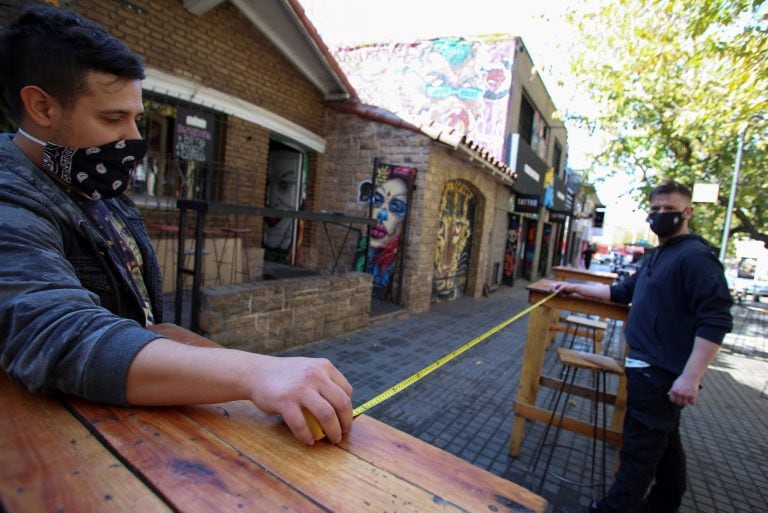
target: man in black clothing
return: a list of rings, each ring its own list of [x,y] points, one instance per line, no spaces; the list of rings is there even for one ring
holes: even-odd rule
[[[668,179],[650,193],[650,210],[647,221],[659,238],[659,246],[631,278],[612,286],[596,284],[553,283],[550,289],[561,293],[574,294],[632,305],[626,325],[626,337],[629,348],[625,366],[628,394],[619,471],[606,497],[581,509],[562,508],[561,513],[585,513],[596,512],[625,513],[635,512],[672,513],[678,510],[686,488],[686,463],[679,433],[680,414],[684,406],[695,404],[704,372],[715,357],[726,333],[732,329],[731,300],[722,266],[705,240],[689,232],[688,223],[693,213],[689,188]]]

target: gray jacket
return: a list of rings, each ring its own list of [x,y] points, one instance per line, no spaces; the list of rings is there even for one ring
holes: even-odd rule
[[[33,391],[60,391],[100,402],[125,404],[127,371],[134,357],[145,345],[160,336],[143,328],[144,315],[139,302],[129,285],[127,272],[114,265],[107,256],[106,243],[90,219],[65,192],[29,160],[11,140],[12,134],[0,134],[0,366],[14,379]],[[141,249],[144,265],[142,269],[156,321],[162,320],[162,288],[159,268],[141,216],[130,200],[124,196],[108,200],[109,208],[127,224]]]

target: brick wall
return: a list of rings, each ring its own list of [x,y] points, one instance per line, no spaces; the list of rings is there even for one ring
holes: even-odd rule
[[[180,0],[147,0],[132,2],[141,10],[131,9],[125,3],[93,0],[77,0],[77,11],[99,23],[144,57],[147,66],[153,67],[250,102],[319,134],[323,132],[324,101],[321,92],[231,3],[225,2],[201,16],[188,13]],[[228,126],[222,159],[224,163],[224,202],[260,207],[264,204],[270,130],[228,115]],[[207,225],[211,227],[238,227],[252,230],[244,236],[246,246],[261,247],[263,221],[262,217],[209,215]],[[167,221],[168,213],[142,208],[150,224]],[[310,182],[315,179],[316,171],[310,159]]]
[[[77,11],[102,24],[145,58],[146,64],[238,97],[278,114],[316,133],[322,130],[324,108],[322,95],[236,7],[229,2],[224,2],[200,17],[184,9],[182,0],[136,0],[132,2],[143,9],[140,13],[117,1],[91,0],[78,0],[76,4]]]
[[[409,209],[408,228],[404,253],[402,305],[414,314],[427,311],[431,303],[431,292],[441,196],[446,183],[452,180],[463,180],[475,191],[477,202],[471,263],[467,295],[476,297],[482,294],[483,285],[489,283],[494,262],[502,263],[506,231],[506,209],[510,194],[509,188],[497,182],[486,169],[456,151],[421,134],[329,109],[327,115],[327,152],[319,157],[320,178],[317,182],[316,200],[317,208],[343,212],[355,216],[368,217],[368,204],[356,202],[358,182],[372,178],[374,158],[378,158],[385,162],[410,165],[418,168],[416,187]],[[316,267],[329,269],[333,262],[328,245],[322,243],[325,237],[321,226],[314,226],[317,243],[312,257]],[[344,270],[351,269],[357,236],[347,243],[341,259]],[[343,230],[330,231],[335,249],[341,245]]]
[[[372,275],[361,273],[348,273],[344,275],[332,275],[298,279],[282,279],[219,287],[203,288],[200,324],[205,336],[226,346],[261,353],[273,353],[325,338],[335,336],[368,326],[372,285]]]

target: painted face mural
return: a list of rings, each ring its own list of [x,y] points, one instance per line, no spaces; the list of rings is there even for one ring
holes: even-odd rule
[[[406,222],[409,207],[410,193],[415,177],[416,169],[403,166],[380,165],[375,169],[374,184],[374,190],[371,198],[372,216],[377,222],[370,228],[370,234],[368,258],[368,271],[373,274],[374,292],[378,297],[385,297],[389,291],[396,265],[398,251]]]
[[[303,162],[303,156],[301,152],[291,149],[275,149],[270,152],[267,187],[266,202],[266,207],[292,211],[301,210],[306,196],[306,183],[304,179]],[[303,225],[301,220],[277,217],[264,217],[263,245],[266,250],[265,259],[272,261],[294,265],[299,261]]]
[[[375,189],[372,199],[373,216],[377,221],[371,231],[371,239],[370,246],[375,247],[384,247],[396,236],[400,235],[408,207],[408,194],[407,185],[401,178],[393,178],[385,182]]]

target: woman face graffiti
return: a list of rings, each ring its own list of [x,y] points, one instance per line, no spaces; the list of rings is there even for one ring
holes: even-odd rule
[[[407,185],[402,179],[393,178],[386,181],[376,188],[372,197],[373,213],[376,223],[372,228],[370,234],[370,246],[376,248],[385,247],[393,238],[401,233],[403,221],[407,213],[408,206],[407,199]]]

